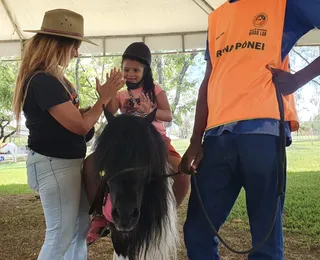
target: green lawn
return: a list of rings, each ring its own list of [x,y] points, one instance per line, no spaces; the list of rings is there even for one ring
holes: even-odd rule
[[[288,165],[287,191],[284,212],[284,230],[293,234],[306,236],[311,245],[320,244],[320,205],[319,201],[320,185],[320,141],[316,141],[312,143],[309,141],[302,142],[300,141],[295,143],[287,149]],[[248,219],[246,214],[245,201],[245,193],[242,191],[229,217],[229,221],[235,220],[240,220],[244,222],[243,226],[248,227]]]
[[[320,185],[320,141],[301,141],[293,144],[288,150],[288,168],[287,193],[284,214],[284,229],[288,232],[299,235],[305,235],[313,239],[312,244],[316,243],[320,243],[320,205],[319,201]],[[32,192],[27,185],[25,162],[21,162],[14,164],[0,164],[0,195],[17,194],[23,194]],[[236,219],[242,221],[244,226],[248,228],[247,219],[245,206],[244,193],[242,192],[230,216],[229,221]],[[180,154],[184,153],[189,141],[184,140],[174,140],[173,144]]]
[[[1,163],[0,166],[0,195],[17,194],[21,194],[32,193],[32,190],[30,190],[27,184],[27,182],[25,162],[19,162],[14,164],[10,163]]]

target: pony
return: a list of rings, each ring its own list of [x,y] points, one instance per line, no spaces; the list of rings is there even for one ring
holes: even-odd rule
[[[108,195],[112,206],[112,221],[109,225],[114,252],[113,260],[168,260],[177,258],[177,248],[179,244],[179,235],[177,225],[177,219],[176,204],[172,188],[173,180],[169,178],[166,146],[161,136],[152,123],[155,119],[156,109],[144,118],[126,114],[115,116],[103,107],[105,116],[108,122],[101,134],[96,140],[94,152],[96,170],[102,174],[99,190],[97,191],[95,202],[91,205],[91,213],[94,206],[99,213]]]
[[[13,162],[16,162],[17,160],[17,156],[18,148],[16,144],[14,143],[5,143],[0,146],[0,154],[9,154],[9,153],[11,154],[13,158]]]

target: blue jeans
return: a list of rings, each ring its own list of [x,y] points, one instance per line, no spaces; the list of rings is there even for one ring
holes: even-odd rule
[[[247,211],[249,218],[251,235],[254,246],[262,242],[270,230],[276,206],[279,165],[279,138],[271,135],[255,134],[229,134],[214,137],[210,136],[205,139],[203,144],[204,156],[198,168],[197,180],[202,199],[207,212],[214,226],[218,230],[226,220],[237,198],[242,187],[244,187],[246,194]],[[192,183],[186,222],[184,226],[184,236],[189,260],[216,260],[220,259],[218,251],[218,240],[214,237],[202,212]],[[268,240],[256,251],[248,256],[248,260],[284,260],[283,244],[282,217],[284,197],[282,197],[279,204],[276,224]]]
[[[39,192],[46,222],[46,231],[45,240],[37,260],[87,260],[87,254],[86,237],[89,227],[89,216],[88,214],[89,206],[83,185],[82,186],[81,168],[84,159],[62,159],[47,157],[34,152],[35,151],[29,151],[27,159],[27,166],[28,184],[31,189]]]

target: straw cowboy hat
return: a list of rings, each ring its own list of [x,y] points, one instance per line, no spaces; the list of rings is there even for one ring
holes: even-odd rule
[[[23,30],[26,32],[30,32],[44,34],[60,36],[75,39],[97,45],[88,39],[84,37],[84,21],[83,16],[75,12],[65,9],[53,9],[55,10],[50,10],[46,12],[43,18],[42,26],[40,30]]]

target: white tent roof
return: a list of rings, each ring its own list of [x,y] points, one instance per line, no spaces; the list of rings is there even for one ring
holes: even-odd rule
[[[179,52],[205,48],[207,21],[208,14],[226,0],[90,0],[0,0],[0,57],[19,57],[21,50],[21,41],[30,38],[32,34],[23,32],[23,30],[40,28],[45,11],[57,8],[63,8],[70,9],[83,15],[85,20],[85,34],[96,42],[100,46],[96,47],[84,43],[80,51],[84,55],[92,55],[97,56],[121,53],[127,45],[133,41],[145,41],[154,52],[169,51]],[[313,31],[299,41],[298,45],[312,45],[319,44],[320,38],[318,32]]]

